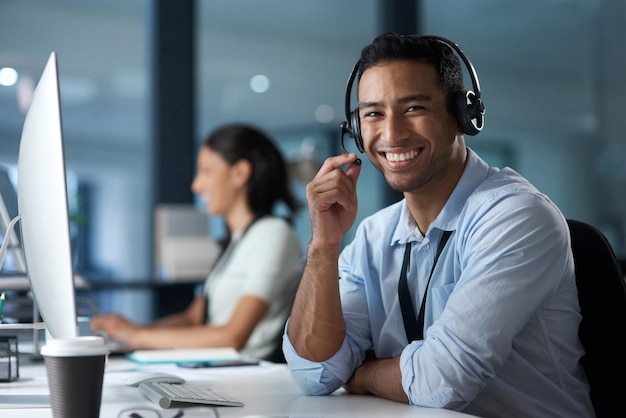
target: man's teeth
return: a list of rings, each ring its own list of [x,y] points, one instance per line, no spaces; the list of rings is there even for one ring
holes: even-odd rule
[[[386,151],[385,156],[388,161],[396,162],[400,162],[408,160],[416,157],[418,153],[415,149],[411,151],[403,153],[393,153],[387,152]]]

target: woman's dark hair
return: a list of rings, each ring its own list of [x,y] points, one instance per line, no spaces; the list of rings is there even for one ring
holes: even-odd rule
[[[271,138],[260,129],[250,125],[233,123],[221,126],[212,132],[205,141],[203,145],[218,153],[229,165],[233,165],[238,161],[243,159],[250,162],[252,170],[247,186],[247,196],[250,207],[257,217],[271,213],[276,203],[280,201],[284,202],[291,213],[288,219],[292,220],[293,214],[299,210],[301,205],[292,194],[286,163],[281,153]]]
[[[386,33],[376,37],[369,45],[362,49],[359,64],[359,79],[366,69],[391,60],[404,59],[428,63],[437,71],[440,87],[447,96],[449,111],[453,110],[453,98],[455,93],[463,89],[463,78],[459,59],[454,53],[451,47],[435,39],[416,35],[405,35],[394,33]]]

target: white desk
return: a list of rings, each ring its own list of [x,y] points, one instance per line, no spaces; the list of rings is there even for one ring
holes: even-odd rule
[[[253,366],[205,369],[185,369],[170,365],[140,365],[121,358],[113,357],[107,361],[100,418],[116,418],[121,410],[131,407],[148,407],[160,408],[143,397],[137,388],[125,386],[123,382],[125,377],[139,370],[165,371],[179,375],[191,382],[210,383],[217,389],[245,402],[245,407],[218,407],[216,416],[223,417],[275,418],[300,417],[422,417],[468,417],[468,415],[452,411],[416,407],[390,401],[372,396],[350,395],[341,390],[330,396],[311,397],[300,394],[293,383],[285,365],[264,363],[260,366]],[[48,390],[44,367],[42,363],[31,365],[20,365],[20,379],[11,383],[0,383],[0,415],[15,418],[27,418],[53,417],[47,402]],[[28,407],[7,408],[10,402],[19,402],[20,398],[33,404]],[[164,418],[172,417],[177,410],[160,410]],[[33,396],[25,400],[24,396]]]

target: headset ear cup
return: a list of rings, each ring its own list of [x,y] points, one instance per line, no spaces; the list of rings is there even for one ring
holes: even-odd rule
[[[364,146],[360,128],[360,120],[358,110],[354,110],[350,112],[350,125],[352,133],[356,143],[357,148],[362,154],[364,151]]]
[[[482,109],[477,109],[479,105],[476,100],[476,95],[471,91],[463,90],[456,93],[453,102],[455,116],[458,124],[463,133],[472,136],[478,134],[482,129]]]

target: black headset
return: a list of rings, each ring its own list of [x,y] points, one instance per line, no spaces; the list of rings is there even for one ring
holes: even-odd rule
[[[429,35],[425,36],[412,35],[424,39],[432,39],[443,43],[454,49],[465,65],[469,73],[472,82],[473,90],[463,90],[453,93],[453,112],[459,126],[463,133],[472,136],[476,135],[483,129],[485,108],[481,98],[479,81],[475,70],[472,64],[457,44],[448,39],[442,37]],[[344,134],[354,138],[358,149],[362,154],[364,151],[363,139],[361,135],[360,120],[358,109],[351,110],[350,103],[353,85],[360,68],[360,60],[355,65],[348,79],[345,98],[345,113],[347,121],[342,122],[340,126],[341,130],[341,145],[344,151],[347,153],[344,143]]]

